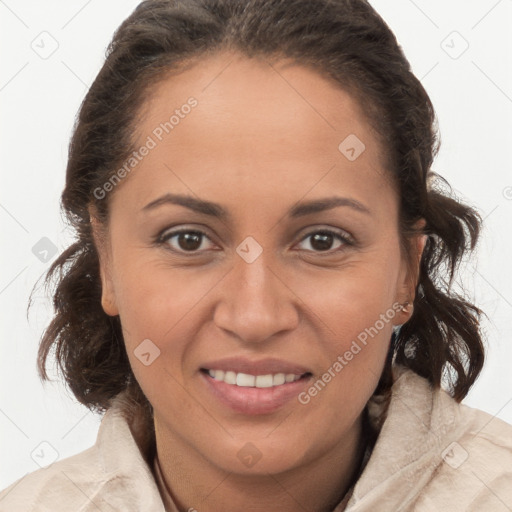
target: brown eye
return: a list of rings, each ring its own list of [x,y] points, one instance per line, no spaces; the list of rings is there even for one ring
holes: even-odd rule
[[[179,247],[184,250],[189,251],[193,251],[198,249],[201,245],[201,239],[202,235],[195,233],[182,233],[177,235],[177,239]]]
[[[203,243],[205,239],[209,240],[206,234],[200,231],[186,230],[182,230],[178,231],[164,233],[160,238],[158,242],[170,246],[170,249],[177,252],[200,252],[205,249]]]
[[[350,238],[348,236],[329,230],[318,230],[320,231],[315,231],[308,234],[302,239],[301,244],[309,239],[309,244],[310,248],[306,248],[307,251],[314,252],[334,252],[347,245],[352,245]],[[333,246],[337,241],[338,245],[333,250]]]

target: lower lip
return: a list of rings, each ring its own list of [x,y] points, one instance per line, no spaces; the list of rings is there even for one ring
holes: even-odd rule
[[[300,392],[304,390],[311,378],[310,374],[296,381],[273,387],[266,388],[246,387],[228,384],[222,381],[216,380],[204,372],[200,372],[207,386],[214,396],[223,404],[227,406],[237,413],[248,415],[257,415],[273,413],[298,396]]]

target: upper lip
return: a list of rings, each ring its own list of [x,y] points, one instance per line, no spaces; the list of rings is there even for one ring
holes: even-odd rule
[[[290,362],[274,358],[269,358],[253,361],[245,358],[237,357],[231,357],[213,361],[208,361],[201,365],[201,369],[212,370],[234,371],[236,373],[243,373],[257,376],[260,375],[275,374],[279,373],[301,375],[311,372],[306,367]]]

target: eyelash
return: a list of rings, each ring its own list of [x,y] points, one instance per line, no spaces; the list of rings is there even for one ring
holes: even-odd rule
[[[207,234],[199,230],[193,229],[181,229],[173,231],[163,231],[157,236],[155,241],[157,245],[166,246],[165,248],[181,255],[191,256],[201,254],[204,250],[187,251],[179,249],[174,249],[169,246],[169,240],[182,234],[194,234],[202,237],[201,244],[204,238],[205,238],[211,241]],[[332,236],[343,244],[340,248],[323,251],[306,250],[306,252],[322,255],[331,255],[335,253],[343,251],[347,247],[353,246],[356,244],[354,239],[350,235],[340,233],[331,229],[326,228],[324,229],[319,229],[308,232],[301,239],[299,244],[315,234],[326,234]]]

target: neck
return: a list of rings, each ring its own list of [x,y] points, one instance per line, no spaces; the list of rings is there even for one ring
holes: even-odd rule
[[[202,512],[212,512],[216,511],[233,512],[245,509],[249,503],[251,511],[258,512],[278,509],[283,512],[295,512],[299,509],[331,512],[338,505],[357,478],[364,453],[365,445],[362,429],[362,421],[361,416],[346,437],[326,453],[320,455],[308,464],[275,474],[268,473],[264,475],[247,475],[229,472],[218,467],[164,428],[155,419],[156,431],[157,457],[166,489],[160,489],[181,511],[198,510]]]

